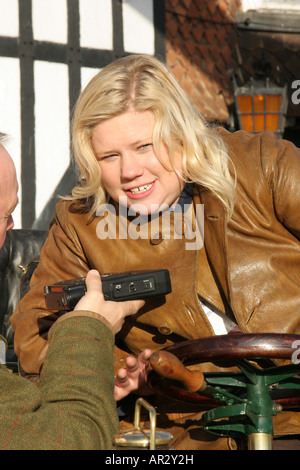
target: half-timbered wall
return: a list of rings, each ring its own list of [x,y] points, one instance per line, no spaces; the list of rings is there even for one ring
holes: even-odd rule
[[[15,161],[20,185],[19,199],[20,203],[14,214],[16,228],[46,228],[53,215],[57,196],[67,194],[76,182],[71,162],[70,137],[70,117],[78,95],[91,77],[100,69],[115,59],[130,53],[145,53],[165,58],[164,35],[164,0],[0,0],[0,131],[9,134],[8,150]]]

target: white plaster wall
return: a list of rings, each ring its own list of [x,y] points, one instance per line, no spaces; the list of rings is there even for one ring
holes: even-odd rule
[[[66,0],[32,0],[32,15],[33,33],[34,39],[60,43],[67,43],[67,7]]]
[[[0,0],[0,35],[3,36],[18,37],[19,33],[18,7],[18,0]]]
[[[98,49],[106,49],[111,50],[113,46],[112,35],[112,7],[111,0],[80,0],[79,4],[80,10],[80,43],[82,47],[86,47]]]
[[[268,9],[272,10],[276,9],[283,10],[300,10],[300,0],[241,0],[242,11],[246,12],[249,10]]]
[[[69,130],[68,70],[67,65],[40,61],[35,61],[34,71],[35,87],[35,126],[36,175],[36,217],[38,218],[69,165],[70,160],[69,143],[70,139]]]
[[[81,70],[81,89],[83,90],[85,87],[89,82],[100,70],[101,69],[90,68],[86,67],[82,67]]]
[[[153,4],[152,0],[123,0],[123,23],[124,45],[125,51],[136,53],[146,53],[152,55],[154,54],[154,37],[153,14]]]

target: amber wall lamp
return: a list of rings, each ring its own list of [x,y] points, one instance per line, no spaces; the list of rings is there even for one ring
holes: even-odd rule
[[[249,82],[242,86],[238,86],[234,78],[234,89],[235,103],[239,126],[240,129],[247,131],[256,133],[268,130],[272,131],[277,134],[278,139],[282,137],[284,131],[287,107],[288,102],[287,93],[287,85],[281,87],[273,83],[268,77],[263,79],[250,78]]]

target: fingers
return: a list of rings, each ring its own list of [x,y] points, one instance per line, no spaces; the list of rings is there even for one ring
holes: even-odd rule
[[[138,360],[138,366],[140,370],[144,369],[147,364],[148,366],[148,362],[150,357],[152,353],[153,352],[149,349],[145,349],[140,355],[139,353]]]
[[[86,277],[86,281],[85,279],[87,289],[88,291],[93,290],[101,291],[102,290],[102,286],[101,277],[98,271],[96,270],[91,270],[87,273]]]
[[[148,364],[148,360],[152,352],[152,351],[148,349],[139,354],[138,359],[131,356],[126,359],[126,367],[119,370],[116,376],[115,383],[115,387],[114,396],[117,401],[123,398],[132,392],[139,392],[143,394],[149,394],[149,390],[146,384],[146,365]]]
[[[118,371],[115,381],[116,385],[120,386],[121,387],[126,387],[129,383],[129,378],[127,372],[128,371],[124,368],[123,368]]]
[[[139,368],[137,359],[133,357],[128,357],[126,360],[126,368],[123,368],[119,370],[116,378],[116,382],[121,386],[125,386],[131,381],[129,380],[134,380],[138,379],[140,371]]]
[[[119,370],[115,379],[114,397],[116,401],[118,401],[125,397],[132,392],[138,389],[138,384],[139,372],[134,373],[132,374],[126,363],[126,367]],[[134,365],[133,363],[133,369],[137,363],[136,360]]]
[[[141,372],[144,371],[152,352],[152,351],[148,349],[139,354],[138,358],[130,356],[126,359],[126,368],[120,369],[117,375],[117,378],[120,384],[125,385],[130,379],[133,380],[138,379]]]
[[[144,363],[147,363],[152,353],[152,350],[148,349],[144,350],[139,356],[140,359],[141,357],[141,361],[142,359]]]
[[[85,294],[79,301],[73,310],[89,310],[101,314],[102,308],[101,302],[104,303],[104,299],[102,291],[102,286],[100,274],[96,270],[92,270],[87,273],[85,281],[87,289]]]
[[[141,307],[145,304],[145,300],[132,300],[124,302],[105,301],[102,291],[101,275],[95,270],[90,270],[86,276],[86,281],[87,292],[79,301],[73,310],[87,310],[95,312],[105,318],[110,324],[114,334],[118,333],[122,328],[124,321],[127,316],[136,314]]]
[[[100,274],[97,270],[93,269],[88,272],[86,276],[86,283],[87,291],[89,292],[93,291],[102,292],[102,283]],[[131,300],[122,302],[123,316],[128,316],[132,315],[136,313],[144,306],[145,302],[144,300]]]
[[[122,303],[125,310],[124,309],[125,316],[129,316],[134,314],[138,312],[145,304],[145,301],[143,300],[132,300],[128,301],[123,301]]]

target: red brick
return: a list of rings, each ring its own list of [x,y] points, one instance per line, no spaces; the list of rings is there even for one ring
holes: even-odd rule
[[[227,34],[226,30],[222,27],[221,27],[217,29],[216,30],[215,34],[219,44],[222,45],[223,45],[225,39],[227,35]]]
[[[235,2],[231,2],[229,8],[229,14],[232,19],[235,20],[236,14],[239,9],[239,7]]]
[[[169,63],[170,61],[170,64],[174,65],[176,62],[178,55],[175,50],[174,50],[169,47],[167,47],[167,58]]]
[[[226,23],[231,20],[229,15],[234,13],[240,0],[166,0],[166,8],[170,11],[166,12],[166,37],[167,63],[181,85],[206,119],[211,120],[226,121],[228,114],[227,103],[231,101],[224,98],[232,95],[230,88],[230,76],[226,73],[232,54],[229,42],[232,32],[232,26],[213,24],[209,21],[213,20]]]
[[[183,3],[187,9],[189,8],[192,0],[182,0]]]
[[[194,0],[194,3],[196,7],[197,7],[199,12],[203,10],[204,4],[205,3],[204,0]]]
[[[218,46],[214,45],[213,45],[209,47],[209,51],[213,57],[215,61],[216,60],[217,60],[220,54],[220,48]]]
[[[177,53],[178,54],[179,52],[179,55],[182,48],[182,41],[180,37],[175,37],[172,41],[173,46]]]
[[[216,68],[219,70],[221,74],[224,74],[226,70],[226,69],[223,58],[220,54],[218,58],[216,61]]]
[[[208,43],[211,44],[215,36],[215,31],[214,27],[212,28],[208,28],[204,30],[204,33],[206,37]]]
[[[190,55],[193,55],[196,46],[194,41],[193,40],[189,40],[185,42],[185,46]]]
[[[189,68],[188,73],[191,80],[194,85],[195,86],[196,86],[197,80],[197,75],[196,70],[197,70],[195,65],[193,62],[193,65]]]
[[[224,0],[219,0],[218,7],[220,11],[223,16],[226,16],[228,10],[228,6],[226,4]]]
[[[207,7],[211,15],[213,16],[215,12],[216,8],[216,2],[214,1],[208,1],[207,3]]]
[[[173,19],[167,22],[167,29],[168,33],[169,33],[173,36],[175,36],[178,30],[178,25],[177,21],[173,18]]]
[[[181,83],[181,85],[185,92],[190,96],[193,88],[193,84],[190,80],[190,79],[186,77],[186,79],[185,77]]]
[[[178,80],[180,84],[185,74],[185,70],[179,62],[178,62],[175,67],[172,67],[172,71],[177,80]]]
[[[200,16],[202,20],[208,19],[206,20],[211,20],[211,14],[202,6],[201,10],[200,11]]]
[[[177,4],[179,0],[168,0],[168,4],[169,3],[172,5],[170,6],[174,8]],[[168,5],[167,6],[168,8]]]
[[[186,11],[183,7],[179,5],[174,8],[174,11],[177,15],[178,21],[182,24],[186,22]]]
[[[199,42],[201,39],[203,35],[204,30],[203,25],[200,24],[196,26],[198,27],[193,28],[191,32],[191,34],[196,41]]]
[[[202,67],[203,61],[202,55],[198,54],[197,51],[196,52],[193,57],[193,61],[195,65],[198,68],[196,69],[200,69]]]
[[[191,28],[191,24],[187,22],[186,22],[180,27],[180,31],[182,35],[186,40],[190,34]]]
[[[205,65],[209,72],[209,73],[211,77],[215,66],[215,65],[214,61],[211,58],[207,57],[206,56]],[[211,78],[210,79],[211,81]]]
[[[215,100],[217,101],[218,100],[219,88],[219,87],[215,80],[208,80],[206,83],[206,87],[207,91],[211,96],[215,96]]]
[[[201,18],[201,11],[193,2],[190,7],[188,11],[188,15],[191,17],[198,19]]]
[[[232,52],[228,45],[226,45],[221,49],[221,53],[225,61],[225,63],[228,63],[231,57]]]
[[[207,46],[202,44],[198,44],[200,45],[196,45],[196,47],[199,51],[202,57],[205,58],[207,55]]]
[[[225,16],[221,15],[219,8],[218,10],[217,8],[213,16],[213,20],[216,22],[222,23],[226,23],[227,19],[226,18],[224,22],[224,17]],[[217,24],[216,27],[218,26]]]
[[[181,59],[180,59],[182,64],[186,71],[190,68],[191,64],[190,58],[185,54],[183,52],[181,55]]]

